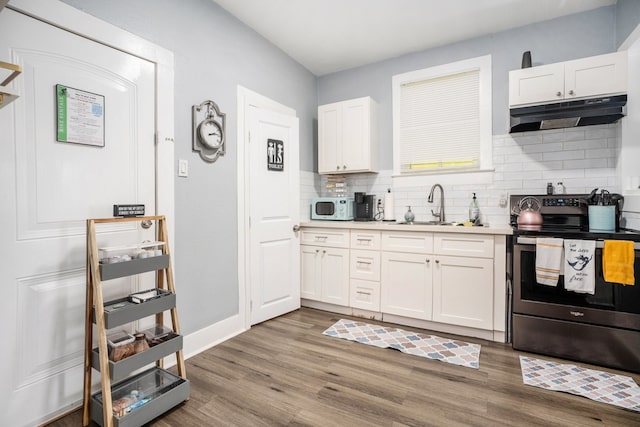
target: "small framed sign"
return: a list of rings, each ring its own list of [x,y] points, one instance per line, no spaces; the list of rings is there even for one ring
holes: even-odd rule
[[[57,124],[57,141],[104,147],[105,143],[105,117],[104,113],[105,97],[101,95],[88,92],[57,84],[56,88]]]
[[[267,164],[268,170],[273,171],[284,171],[284,145],[283,141],[279,140],[271,139],[267,139]]]

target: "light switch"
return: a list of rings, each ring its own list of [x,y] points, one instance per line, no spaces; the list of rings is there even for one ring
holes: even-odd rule
[[[178,172],[178,176],[181,177],[187,177],[188,175],[188,161],[183,159],[179,159]]]

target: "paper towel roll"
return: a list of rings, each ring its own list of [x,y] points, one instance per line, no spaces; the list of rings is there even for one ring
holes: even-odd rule
[[[384,196],[384,221],[395,221],[395,206],[393,193],[387,191]]]

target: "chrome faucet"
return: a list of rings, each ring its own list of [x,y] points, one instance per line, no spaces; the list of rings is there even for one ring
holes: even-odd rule
[[[434,184],[431,188],[427,200],[428,203],[433,203],[434,189],[435,191],[436,187],[440,189],[440,204],[438,213],[434,212],[431,208],[431,214],[438,218],[439,222],[443,223],[445,221],[444,198],[444,192],[443,187],[439,184]]]

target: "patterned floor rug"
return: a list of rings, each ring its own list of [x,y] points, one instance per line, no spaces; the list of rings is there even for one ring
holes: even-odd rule
[[[473,344],[458,340],[453,340],[442,338],[436,336],[413,332],[391,327],[387,327],[342,319],[323,332],[323,334],[332,337],[336,337],[382,348],[392,348],[408,354],[438,360],[457,365],[478,369],[481,346],[477,344]]]
[[[597,401],[640,412],[640,388],[632,378],[584,368],[569,364],[562,364],[528,357],[520,356],[522,376],[525,384],[550,390],[564,392],[582,396]]]

